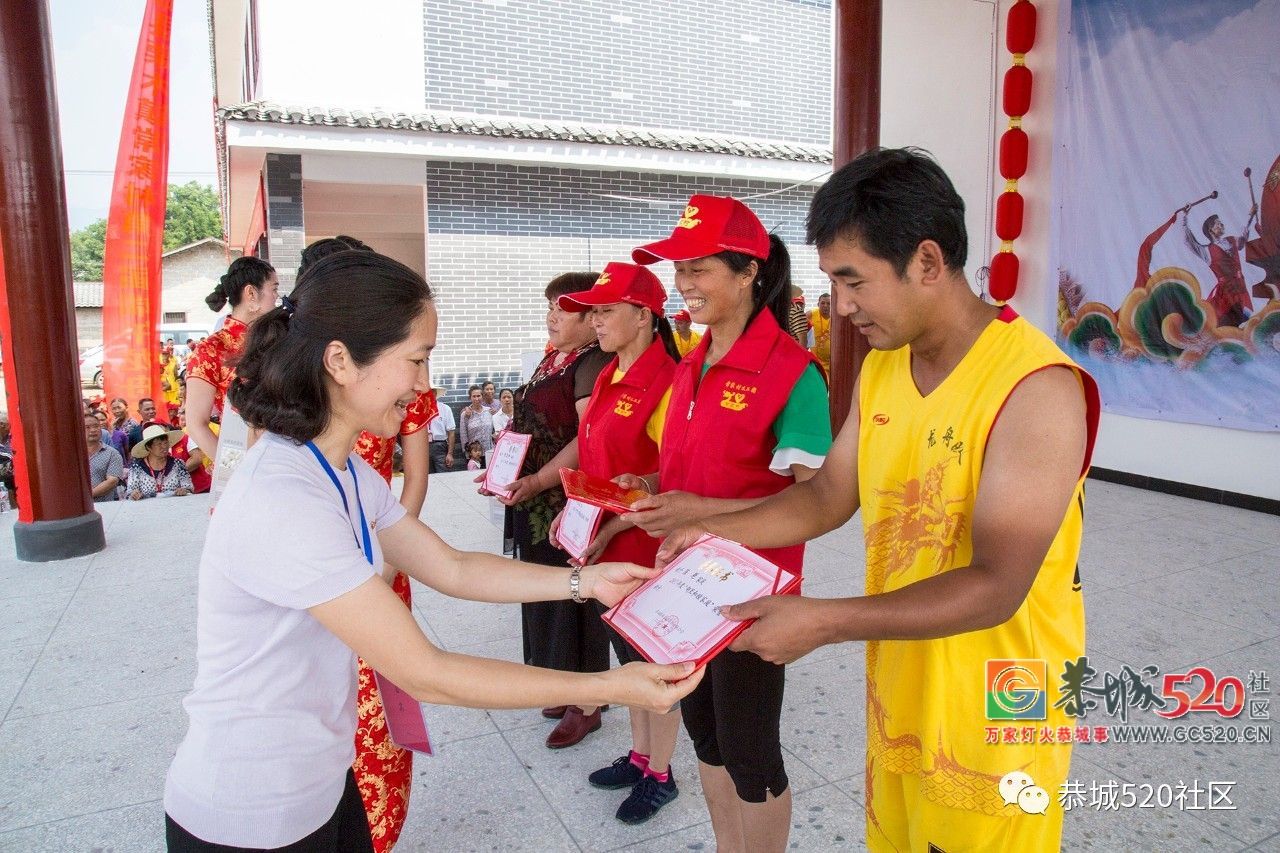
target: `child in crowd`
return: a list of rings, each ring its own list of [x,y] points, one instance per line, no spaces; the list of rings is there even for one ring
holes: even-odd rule
[[[468,443],[466,447],[466,452],[468,460],[467,467],[468,470],[478,470],[485,467],[485,462],[483,449],[480,442],[477,440]]]

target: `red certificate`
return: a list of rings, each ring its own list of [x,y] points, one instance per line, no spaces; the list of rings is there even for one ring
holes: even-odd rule
[[[400,747],[429,755],[434,755],[429,739],[421,706],[412,696],[375,671],[374,674],[383,705],[385,717],[392,741]]]
[[[642,499],[650,496],[647,492],[637,489],[625,489],[609,480],[587,474],[579,470],[560,468],[560,476],[567,497],[617,513],[630,512],[633,504]]]
[[[751,623],[729,620],[721,616],[719,608],[774,594],[790,594],[798,589],[801,577],[773,565],[737,543],[706,534],[657,576],[644,584],[602,617],[650,661],[663,664],[692,660],[701,665],[721,651]]]
[[[505,498],[510,497],[511,493],[506,487],[520,476],[520,471],[531,441],[531,435],[518,433],[508,430],[500,435],[495,443],[482,485],[485,490],[494,495]]]

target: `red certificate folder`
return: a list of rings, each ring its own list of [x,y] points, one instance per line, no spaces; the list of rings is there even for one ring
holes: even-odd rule
[[[631,512],[633,504],[651,495],[641,489],[626,489],[609,480],[587,474],[579,470],[560,468],[560,476],[567,497],[602,508],[615,513]]]
[[[794,594],[799,588],[801,577],[776,566],[737,543],[707,534],[698,540],[658,576],[646,582],[602,617],[649,661],[662,664],[693,660],[700,666],[718,654],[749,626],[750,621],[733,621],[720,616],[718,608],[774,594]]]
[[[507,430],[500,434],[494,446],[482,485],[486,492],[505,498],[510,497],[511,491],[505,487],[517,480],[529,447],[532,436]]]
[[[375,671],[374,676],[382,700],[385,717],[392,741],[400,747],[429,755],[434,755],[429,739],[421,706],[412,696]]]

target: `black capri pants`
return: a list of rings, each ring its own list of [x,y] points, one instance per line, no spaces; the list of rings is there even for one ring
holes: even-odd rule
[[[343,794],[331,818],[313,833],[294,843],[274,849],[278,853],[373,853],[374,849],[367,816],[352,769],[348,769]],[[193,835],[166,814],[165,818],[167,850],[171,853],[260,853],[260,848],[243,848],[207,842]]]
[[[682,716],[699,760],[708,765],[725,767],[741,800],[756,803],[766,802],[766,791],[777,797],[786,791],[788,784],[780,741],[780,720],[785,684],[785,667],[764,661],[754,653],[725,650],[707,664],[703,681],[681,703]]]

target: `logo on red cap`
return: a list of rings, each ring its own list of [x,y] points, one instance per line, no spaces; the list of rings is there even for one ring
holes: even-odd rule
[[[691,205],[687,205],[682,216],[677,223],[677,228],[693,229],[703,220],[695,218],[699,211],[698,207]]]

